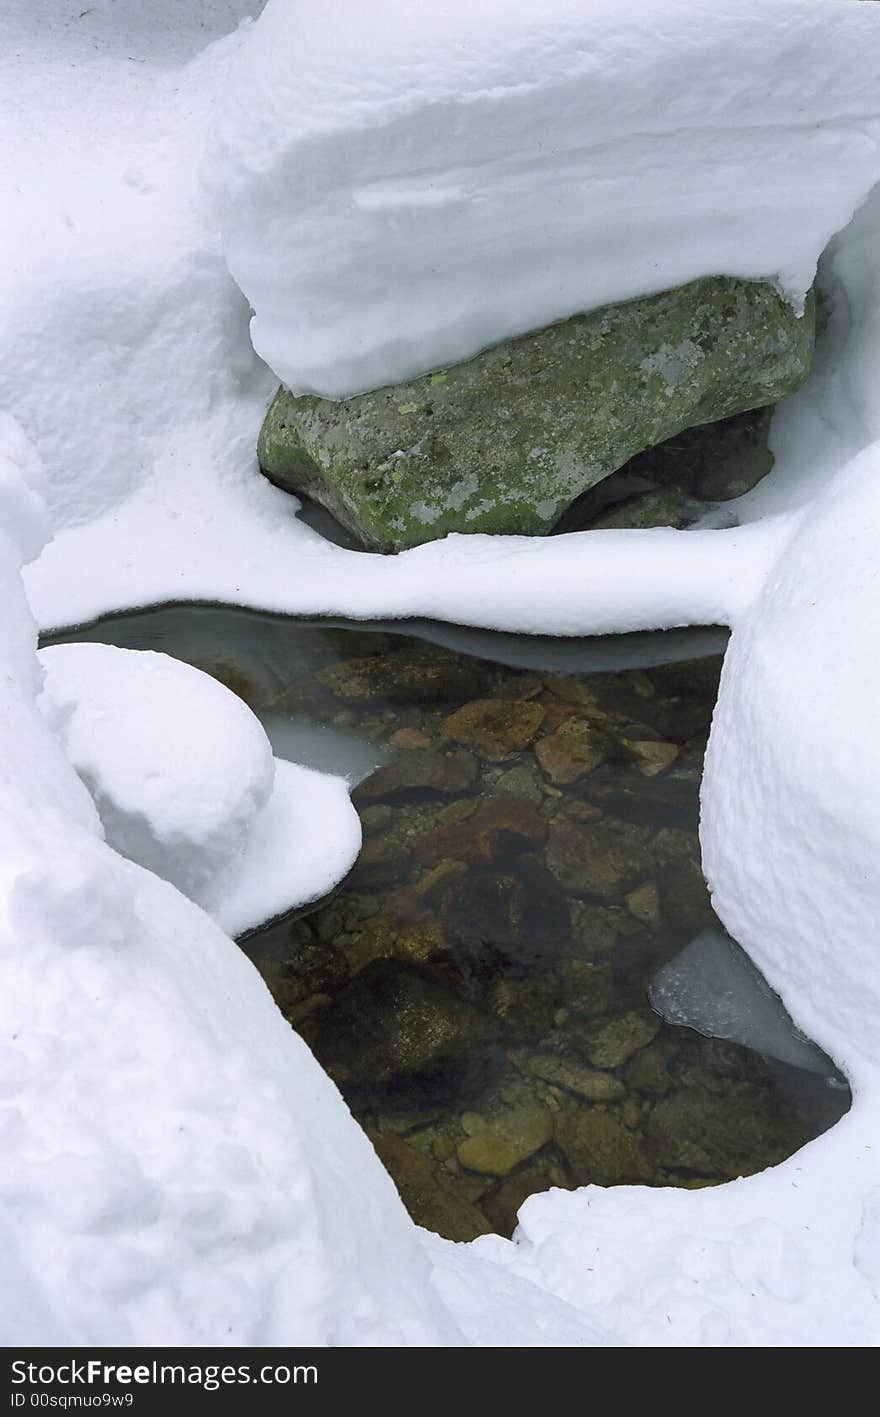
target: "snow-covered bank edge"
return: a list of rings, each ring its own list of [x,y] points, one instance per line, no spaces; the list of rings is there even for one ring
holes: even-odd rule
[[[320,539],[302,523],[270,536],[242,525],[238,503],[231,502],[216,537],[209,540],[199,533],[197,515],[182,523],[176,547],[175,524],[153,523],[156,541],[181,569],[170,578],[136,555],[135,528],[144,529],[143,509],[136,498],[104,520],[58,535],[26,580],[30,600],[46,634],[88,623],[106,614],[172,601],[235,605],[295,616],[342,616],[355,620],[428,619],[510,633],[573,637],[690,626],[731,624],[748,608],[780,550],[797,526],[798,514],[777,516],[748,526],[715,531],[621,530],[572,533],[551,538],[455,536],[392,556],[346,551]],[[82,556],[101,569],[61,598],[57,590]],[[297,575],[290,575],[290,556],[296,550]],[[241,544],[247,530],[255,533],[250,546]]]

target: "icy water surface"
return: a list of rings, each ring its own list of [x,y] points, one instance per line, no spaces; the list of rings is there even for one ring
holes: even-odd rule
[[[244,698],[267,723],[277,753],[348,776],[364,829],[364,847],[355,869],[332,898],[300,918],[276,922],[242,940],[289,1022],[304,1036],[370,1136],[416,1221],[458,1241],[492,1230],[509,1236],[524,1197],[549,1187],[636,1182],[695,1187],[755,1172],[784,1159],[848,1110],[851,1095],[827,1058],[796,1033],[764,981],[719,930],[702,877],[697,833],[699,783],[726,636],[714,630],[569,641],[493,634],[419,622],[386,626],[294,621],[233,609],[181,605],[117,618],[68,636],[165,651],[210,672]]]

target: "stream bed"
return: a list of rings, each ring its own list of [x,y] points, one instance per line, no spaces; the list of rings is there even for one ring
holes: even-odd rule
[[[571,641],[503,635],[420,621],[386,625],[294,620],[231,608],[183,604],[110,618],[52,641],[95,640],[173,654],[219,678],[259,713],[279,755],[348,777],[363,827],[363,850],[352,872],[330,899],[241,939],[288,1021],[305,1038],[375,1145],[415,1221],[453,1240],[514,1231],[518,1206],[534,1191],[587,1184],[712,1185],[777,1163],[832,1125],[850,1107],[850,1092],[831,1061],[796,1034],[775,997],[719,926],[703,880],[697,831],[701,772],[726,638],[720,629]],[[724,968],[725,1008],[706,1007],[719,957]],[[688,965],[698,940],[699,973]]]

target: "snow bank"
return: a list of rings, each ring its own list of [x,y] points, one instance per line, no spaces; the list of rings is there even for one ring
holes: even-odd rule
[[[234,225],[236,202],[266,281],[295,270],[307,247],[290,222],[320,220],[298,186],[270,175],[289,161],[309,102],[334,73],[330,21],[345,14],[337,53],[357,74],[313,142],[342,151],[337,124],[365,118],[352,152],[385,133],[385,82],[409,41],[440,53],[452,18],[474,42],[427,76],[452,82],[472,47],[476,65],[514,64],[518,33],[557,69],[534,69],[521,84],[523,105],[541,89],[549,112],[559,96],[561,36],[576,31],[572,63],[587,63],[587,34],[598,48],[583,112],[593,113],[595,91],[632,138],[618,157],[630,243],[658,243],[657,211],[673,222],[699,204],[712,231],[657,248],[650,289],[684,277],[680,261],[700,258],[692,273],[711,271],[732,231],[731,267],[742,272],[760,240],[772,243],[778,268],[795,255],[808,280],[819,248],[879,174],[875,72],[880,64],[880,10],[853,0],[777,0],[575,6],[534,9],[516,5],[400,11],[359,53],[375,60],[375,84],[346,36],[367,24],[367,11],[335,5],[295,10],[317,76],[307,84],[298,51],[274,90],[251,67],[270,33],[278,39],[266,75],[286,52],[294,8],[273,4],[255,24],[212,46],[185,70],[134,66],[106,51],[76,51],[66,68],[57,60],[37,108],[14,107],[7,153],[30,177],[11,185],[0,293],[7,317],[0,335],[0,388],[44,454],[56,536],[25,579],[38,619],[45,628],[84,622],[108,610],[171,597],[228,601],[291,612],[381,616],[431,615],[507,629],[570,634],[734,618],[748,604],[791,527],[781,516],[747,536],[672,532],[579,534],[540,548],[505,538],[453,538],[396,558],[370,557],[333,547],[296,518],[297,502],[256,476],[254,448],[274,379],[248,346],[246,304],[225,271],[218,238],[198,191],[196,173],[226,109],[245,146],[223,141],[208,166],[225,221]],[[850,316],[842,297],[808,389],[780,409],[774,429],[778,470],[733,512],[750,521],[801,504],[865,440],[854,419],[838,418],[861,375],[829,375],[868,316],[864,301]],[[321,329],[336,341],[342,316],[368,320],[368,266],[382,301],[406,303],[405,318],[443,322],[454,302],[411,298],[412,260],[427,249],[406,220],[386,235],[381,215],[351,208],[349,222],[336,213],[309,259]],[[46,18],[19,0],[30,31],[0,62],[10,93],[46,69]],[[714,120],[702,164],[658,127],[665,105],[693,126],[706,111]],[[267,195],[279,201],[277,257],[274,222],[250,210],[248,192],[263,180],[247,166],[247,135],[265,145]],[[579,262],[584,278],[629,279],[631,253],[617,233],[603,256]],[[357,270],[324,258],[363,221],[381,233]],[[496,262],[460,269],[473,284],[469,311],[490,308]],[[536,247],[547,270],[552,204],[535,196]],[[600,58],[605,43],[626,48],[609,97]],[[491,17],[508,38],[495,59],[477,40]],[[836,264],[863,262],[867,234],[825,272],[837,287]],[[117,49],[140,57],[121,10]],[[330,166],[326,199],[342,202],[341,176]],[[653,166],[663,173],[663,196],[648,201]],[[363,335],[378,340],[394,328],[384,316]],[[456,128],[437,123],[432,141],[454,143]],[[494,107],[506,114],[520,93],[503,89]],[[139,36],[144,22],[130,5],[126,21]],[[670,202],[675,182],[687,184],[687,201]],[[516,310],[511,281],[503,281],[505,309]],[[640,141],[632,124],[637,114],[651,121]],[[430,211],[431,242],[447,228]],[[494,208],[494,199],[467,204],[471,214]],[[340,288],[332,302],[326,287],[339,269]],[[130,171],[143,174],[142,191],[125,180]],[[454,254],[447,251],[445,269],[457,280]],[[655,101],[646,118],[642,80]],[[33,131],[46,135],[36,163]],[[192,42],[182,30],[177,64]],[[102,193],[100,221],[88,193]],[[384,263],[396,241],[392,279]],[[581,202],[583,223],[598,208]],[[752,110],[765,127],[742,122]],[[298,111],[287,113],[293,83]]]
[[[142,1344],[427,1343],[459,1341],[461,1334],[431,1289],[428,1262],[385,1172],[333,1086],[280,1015],[253,967],[222,931],[173,887],[116,854],[105,842],[92,800],[37,708],[36,632],[21,590],[17,564],[34,550],[40,509],[31,486],[35,464],[18,428],[0,421],[0,490],[4,513],[0,560],[4,613],[0,634],[0,964],[0,1249],[8,1282],[0,1289],[0,1337],[4,1343]]]
[[[717,913],[781,996],[797,1025],[832,1055],[851,1081],[855,1104],[845,1119],[783,1164],[756,1177],[700,1193],[588,1187],[572,1195],[555,1192],[529,1198],[520,1214],[520,1260],[554,1292],[583,1311],[614,1316],[629,1341],[649,1345],[876,1346],[880,1332],[880,1156],[876,1146],[880,1108],[880,970],[876,942],[880,895],[880,753],[872,728],[880,686],[880,442],[875,442],[838,473],[809,509],[753,605],[736,622],[725,659],[703,782],[701,829],[704,863]],[[872,321],[880,305],[880,244],[874,239],[872,284],[852,283],[848,295],[869,301]],[[843,266],[865,273],[862,219],[840,249]],[[865,428],[880,411],[876,380],[855,377]],[[880,363],[880,339],[870,350],[852,339],[848,347]],[[836,405],[842,435],[853,405]],[[880,206],[871,203],[876,238]]]
[[[877,185],[848,227],[833,240],[820,265],[820,282],[826,294],[827,327],[818,341],[812,371],[801,389],[777,408],[771,428],[771,443],[776,459],[773,471],[732,509],[746,522],[803,509],[826,488],[832,475],[880,437],[880,400],[877,396],[877,363],[880,346],[880,252],[877,245],[880,226],[880,172]]]
[[[32,798],[52,821],[75,822],[82,830],[99,836],[101,827],[89,795],[71,771],[57,742],[34,710],[34,701],[42,680],[35,652],[36,631],[24,593],[20,572],[23,562],[37,553],[47,526],[46,512],[39,495],[41,472],[40,462],[19,425],[5,413],[0,418],[0,592],[4,609],[2,620],[3,672],[0,676],[0,732],[7,736],[5,749],[0,756],[0,792],[5,800],[24,804]],[[13,851],[14,825],[8,822],[2,837]],[[6,863],[0,853],[0,880],[7,884]]]
[[[749,615],[742,617],[727,651],[703,787],[703,857],[724,919],[772,983],[798,1000],[800,1025],[858,1076],[867,1065],[880,1067],[880,1042],[876,1022],[880,993],[880,969],[872,943],[880,897],[878,872],[880,752],[870,729],[880,691],[878,591],[880,552],[880,184],[848,229],[833,245],[826,264],[834,303],[828,348],[815,375],[783,422],[783,471],[791,482],[795,457],[800,454],[807,488],[795,534],[773,566]],[[817,485],[816,450],[824,456],[825,486]]]
[[[797,534],[772,571],[752,613],[732,637],[726,658],[704,783],[703,851],[717,909],[772,983],[797,1000],[800,1025],[858,1076],[865,1065],[880,1069],[880,964],[875,941],[880,903],[880,816],[876,794],[880,776],[880,744],[871,728],[880,694],[880,615],[878,611],[878,547],[880,543],[880,446],[877,442],[856,458],[813,504]]]
[[[364,618],[430,617],[502,631],[572,636],[730,622],[750,602],[792,527],[783,516],[726,531],[611,530],[544,538],[453,535],[392,557],[347,551],[331,545],[290,516],[271,525],[247,519],[242,490],[215,499],[210,537],[203,535],[201,498],[182,488],[177,505],[157,506],[154,488],[146,488],[107,517],[58,535],[26,577],[29,598],[45,630],[82,624],[107,611],[175,598],[232,603],[298,615],[326,614]],[[186,568],[169,577],[156,562],[155,547]],[[82,557],[94,567],[93,575],[67,581]],[[150,530],[150,552],[140,536],[146,520]]]
[[[575,313],[718,273],[775,280],[798,303],[814,278],[817,259],[832,235],[846,223],[875,178],[880,130],[876,108],[878,37],[873,7],[835,0],[641,0],[628,8],[616,0],[486,0],[482,3],[404,6],[397,0],[329,0],[296,6],[271,0],[239,57],[211,171],[230,268],[255,310],[251,331],[256,349],[292,391],[342,397],[466,359],[487,346]]]
[[[6,0],[3,6],[0,90],[4,95],[0,180],[5,210],[0,263],[0,407],[13,411],[42,456],[48,480],[47,499],[54,525],[86,522],[127,495],[160,465],[179,481],[205,463],[221,474],[237,462],[248,467],[260,418],[248,425],[247,402],[263,373],[246,342],[247,306],[226,273],[218,239],[203,219],[198,173],[204,139],[238,36],[217,43],[184,74],[183,66],[207,41],[259,7],[250,0],[158,1],[147,10],[130,0],[93,0],[76,12],[51,0]]]
[[[781,478],[757,505],[802,504],[756,599],[735,616],[713,722],[702,792],[701,839],[714,907],[780,995],[799,1027],[826,1049],[848,1076],[854,1091],[854,1109],[830,1131],[771,1172],[699,1194],[594,1189],[532,1197],[521,1212],[520,1262],[581,1311],[613,1313],[631,1342],[654,1344],[876,1346],[880,1332],[880,1162],[876,1142],[880,1112],[880,969],[875,942],[880,899],[879,755],[871,728],[878,696],[880,535],[880,187],[829,250],[824,277],[835,304],[815,375],[775,421]]]

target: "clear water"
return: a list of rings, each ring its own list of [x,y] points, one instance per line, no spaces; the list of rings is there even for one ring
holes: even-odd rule
[[[514,1229],[517,1207],[533,1191],[588,1183],[708,1186],[773,1165],[833,1124],[850,1107],[850,1093],[829,1059],[801,1041],[780,1004],[752,969],[731,966],[730,951],[686,948],[704,932],[719,930],[702,877],[697,833],[699,783],[726,635],[714,629],[574,641],[500,635],[423,622],[389,625],[297,621],[228,608],[173,606],[108,620],[57,639],[90,639],[167,652],[208,671],[241,696],[267,722],[277,753],[348,776],[365,831],[362,857],[336,893],[304,916],[273,922],[242,941],[290,1023],[303,1035],[372,1139],[415,1220],[455,1240]],[[724,1008],[713,1006],[715,987],[724,991]]]

